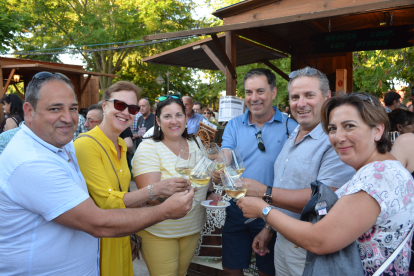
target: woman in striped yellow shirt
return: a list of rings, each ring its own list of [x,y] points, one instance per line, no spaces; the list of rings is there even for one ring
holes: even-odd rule
[[[138,189],[151,188],[151,183],[177,176],[175,165],[180,149],[187,148],[200,154],[201,141],[197,137],[187,134],[185,109],[180,95],[160,96],[156,112],[156,119],[154,136],[141,142],[132,160],[132,170]],[[205,209],[198,202],[206,199],[221,200],[221,196],[211,192],[212,184],[198,189],[195,195],[192,210],[184,217],[177,220],[167,220],[154,225],[138,233],[143,238],[142,254],[151,275],[172,275],[182,276],[186,275],[187,270],[196,249],[201,231],[205,223],[206,217]],[[148,202],[150,206],[162,203],[166,197],[157,197]]]

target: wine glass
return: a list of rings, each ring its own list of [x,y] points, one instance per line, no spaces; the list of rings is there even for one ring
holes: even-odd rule
[[[247,183],[244,178],[243,178],[239,176],[231,176],[229,173],[225,172],[220,175],[224,189],[226,192],[228,196],[232,197],[234,202],[243,197],[244,197],[247,191]]]
[[[226,158],[227,162],[226,166],[225,171],[226,172],[230,174],[230,176],[235,176],[239,177],[242,175],[245,170],[245,166],[240,154],[237,148],[236,147],[231,150],[231,149],[226,148],[222,150]]]
[[[189,148],[185,148],[181,149],[177,157],[175,168],[176,172],[180,174],[183,178],[189,179],[190,174],[193,168],[195,167],[196,163],[196,152],[194,151],[190,152]]]
[[[191,181],[192,186],[197,187],[202,187],[210,183],[211,175],[214,170],[214,165],[213,161],[210,160],[204,156],[202,156],[198,161],[194,168],[192,169],[190,173],[189,178]]]

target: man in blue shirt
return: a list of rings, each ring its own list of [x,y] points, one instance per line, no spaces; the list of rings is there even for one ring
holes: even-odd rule
[[[2,275],[99,275],[99,237],[127,236],[165,219],[173,219],[183,217],[191,208],[194,192],[173,195],[162,204],[151,208],[105,210],[98,208],[89,196],[86,184],[78,165],[72,140],[75,131],[78,125],[78,108],[72,83],[64,75],[45,72],[40,72],[35,75],[25,91],[26,100],[24,104],[25,122],[10,142],[0,157],[1,170],[0,177],[0,270]],[[158,193],[158,188],[148,192]]]
[[[193,107],[194,105],[191,97],[187,96],[183,96],[185,97],[182,97],[183,103],[185,107],[185,110],[187,122],[187,130],[188,134],[196,134],[198,131],[200,121],[202,122],[204,118],[201,114],[194,112]]]
[[[271,204],[284,213],[299,220],[301,211],[309,200],[311,193],[310,183],[317,179],[334,190],[339,188],[355,175],[355,170],[342,162],[329,141],[328,135],[323,132],[321,124],[321,109],[324,102],[332,96],[329,87],[329,82],[325,74],[313,68],[307,67],[293,72],[289,76],[288,91],[291,110],[299,124],[289,137],[274,164],[274,175]],[[296,246],[278,233],[275,249],[275,261],[276,276],[301,276],[303,272],[307,253],[305,249]],[[267,250],[263,246],[269,238],[269,231],[263,230],[254,241],[253,246],[256,252],[260,254],[266,254]],[[260,197],[267,188],[267,182],[261,184],[251,180],[247,195]],[[269,207],[262,211],[264,220],[272,208]]]
[[[252,69],[244,76],[245,100],[248,112],[229,121],[225,129],[223,136],[222,148],[238,148],[246,168],[242,176],[246,178],[252,178],[268,186],[271,192],[274,176],[273,165],[288,136],[295,128],[297,123],[280,112],[277,108],[271,105],[277,94],[276,77],[269,69]],[[227,214],[222,233],[223,237],[222,252],[223,258],[222,263],[226,275],[243,275],[243,269],[248,268],[251,260],[253,238],[265,227],[263,220],[256,220],[247,224],[242,212],[232,200],[230,205],[226,210]],[[273,260],[275,237],[267,245],[271,253],[264,256],[256,255],[256,265],[259,271],[259,275],[275,275]],[[214,177],[215,183],[220,182],[220,178]]]

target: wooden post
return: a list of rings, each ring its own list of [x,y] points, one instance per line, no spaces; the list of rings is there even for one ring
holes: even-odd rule
[[[347,93],[347,69],[336,69],[336,96],[340,96],[343,95]]]
[[[17,69],[13,68],[9,76],[5,86],[4,88],[5,89],[1,91],[0,98],[2,98],[6,92],[13,76],[15,72],[15,70]]]
[[[236,37],[234,32],[232,31],[227,31],[225,32],[226,40],[226,53],[229,58],[231,63],[233,66],[234,70],[236,70]],[[236,94],[236,89],[237,79],[233,78],[231,72],[226,65],[226,95],[235,96]]]

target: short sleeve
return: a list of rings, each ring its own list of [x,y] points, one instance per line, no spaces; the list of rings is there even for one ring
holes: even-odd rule
[[[349,180],[352,178],[356,171],[351,167],[342,162],[338,155],[333,148],[329,142],[328,148],[325,152],[321,161],[320,167],[318,172],[317,179],[326,185],[332,187],[339,188]]]
[[[161,161],[156,147],[155,146],[155,142],[151,139],[146,139],[142,142],[141,142],[133,157],[132,162],[132,171],[133,177],[143,174],[151,172],[161,172]]]
[[[35,213],[39,214],[49,221],[64,213],[89,198],[89,194],[76,184],[71,175],[56,163],[44,161],[34,161],[21,164],[12,174],[9,179],[8,184],[4,189],[5,193],[15,202],[22,207]],[[42,172],[38,173],[28,174],[27,171]]]
[[[222,141],[221,148],[228,148],[233,149],[236,145],[234,129],[234,120],[230,120],[224,131],[222,138]]]

